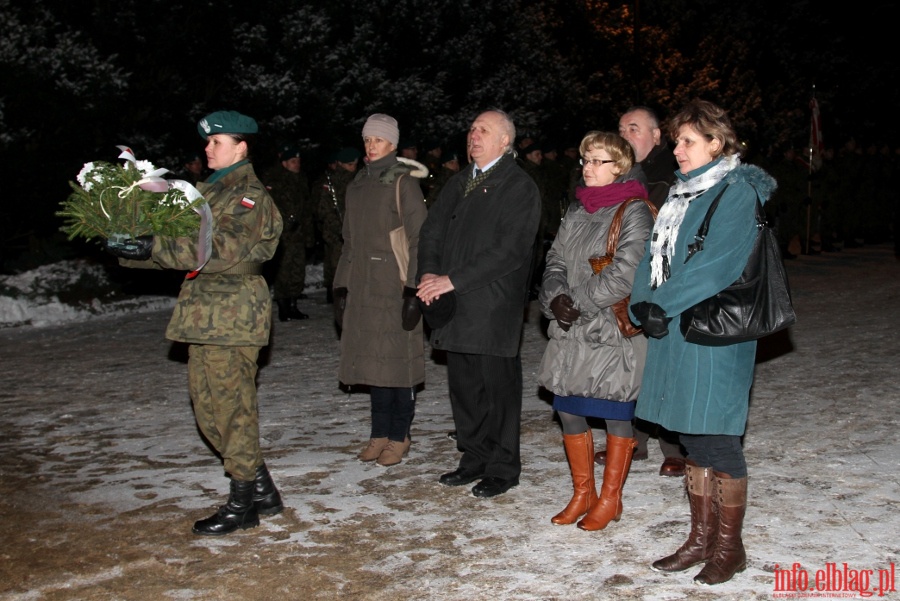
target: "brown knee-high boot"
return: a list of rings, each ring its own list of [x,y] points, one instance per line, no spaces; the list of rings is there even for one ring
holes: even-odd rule
[[[711,585],[728,581],[737,573],[744,571],[746,567],[746,554],[742,541],[741,534],[747,499],[747,478],[733,478],[726,473],[714,472],[713,476],[714,484],[713,504],[718,518],[718,525],[712,557],[694,579],[697,583]]]
[[[573,497],[563,511],[551,518],[552,523],[559,525],[573,524],[593,507],[597,501],[593,463],[593,443],[592,432],[589,428],[585,433],[563,436],[565,450],[571,472],[574,490]]]
[[[653,563],[651,567],[656,571],[673,572],[684,570],[709,560],[713,555],[717,526],[717,517],[713,503],[713,469],[700,467],[687,459],[685,470],[685,484],[690,502],[691,529],[687,540],[676,552]]]
[[[607,434],[607,454],[600,496],[597,503],[577,525],[580,529],[591,531],[603,529],[613,520],[619,521],[622,511],[622,488],[629,470],[636,442],[635,438],[624,438]]]

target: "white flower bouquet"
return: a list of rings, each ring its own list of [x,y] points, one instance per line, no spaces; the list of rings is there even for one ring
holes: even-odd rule
[[[200,230],[201,219],[199,206],[205,203],[201,194],[188,183],[178,180],[166,180],[161,176],[169,170],[158,169],[148,161],[136,160],[131,150],[119,145],[122,152],[118,157],[126,160],[121,165],[100,161],[86,163],[74,182],[70,182],[73,191],[56,214],[64,219],[64,224],[60,229],[70,238],[125,240],[151,235],[184,236],[196,234]]]

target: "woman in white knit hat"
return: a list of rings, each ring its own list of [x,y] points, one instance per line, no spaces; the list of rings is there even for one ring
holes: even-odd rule
[[[398,122],[387,114],[372,114],[362,129],[366,164],[347,187],[343,228],[343,249],[334,280],[335,317],[342,330],[339,378],[344,385],[369,387],[371,401],[371,436],[358,458],[363,461],[376,461],[380,466],[399,464],[410,448],[410,429],[414,413],[416,389],[424,382],[424,338],[415,290],[419,229],[426,216],[426,207],[418,178],[428,176],[424,165],[396,157],[399,134]],[[390,232],[402,226],[405,230],[408,259],[402,260],[406,278],[401,279],[401,264],[391,247]]]

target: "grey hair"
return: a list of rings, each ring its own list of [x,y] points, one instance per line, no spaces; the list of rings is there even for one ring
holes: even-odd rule
[[[504,148],[503,153],[515,155],[514,144],[516,137],[516,127],[510,115],[501,109],[495,108],[488,108],[483,112],[493,112],[499,115],[503,121],[503,127],[508,137],[509,141],[508,145]]]

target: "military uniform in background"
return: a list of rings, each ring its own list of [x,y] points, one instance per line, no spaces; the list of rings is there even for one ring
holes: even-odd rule
[[[459,158],[457,153],[451,151],[442,154],[440,165],[440,169],[430,172],[428,182],[428,191],[426,197],[426,206],[429,208],[433,205],[444,186],[450,178],[459,172],[461,166],[459,162]]]
[[[557,203],[548,197],[552,186],[549,180],[549,174],[540,164],[526,158],[534,152],[542,152],[539,144],[533,143],[522,149],[522,157],[518,161],[521,168],[528,174],[538,187],[542,203],[540,221],[533,253],[533,266],[529,289],[529,299],[533,301],[537,298],[542,281],[542,276],[545,265],[545,257],[550,245],[546,240],[550,231],[550,221],[554,215],[553,206]]]
[[[354,149],[346,148],[337,153],[338,163],[336,171],[328,171],[319,179],[314,187],[314,200],[324,246],[323,261],[323,276],[325,289],[330,303],[334,277],[341,254],[343,245],[342,231],[345,208],[345,197],[347,185],[354,177],[356,171],[350,171],[341,165],[355,163],[361,154]]]
[[[297,301],[307,297],[304,293],[307,261],[306,248],[313,246],[315,238],[313,219],[313,207],[311,203],[309,184],[305,174],[292,172],[280,164],[271,169],[264,175],[263,180],[281,214],[284,221],[284,228],[275,261],[274,297],[279,309],[279,320],[284,321],[308,318],[297,308]],[[288,149],[281,157],[283,162],[288,154],[297,151]]]

